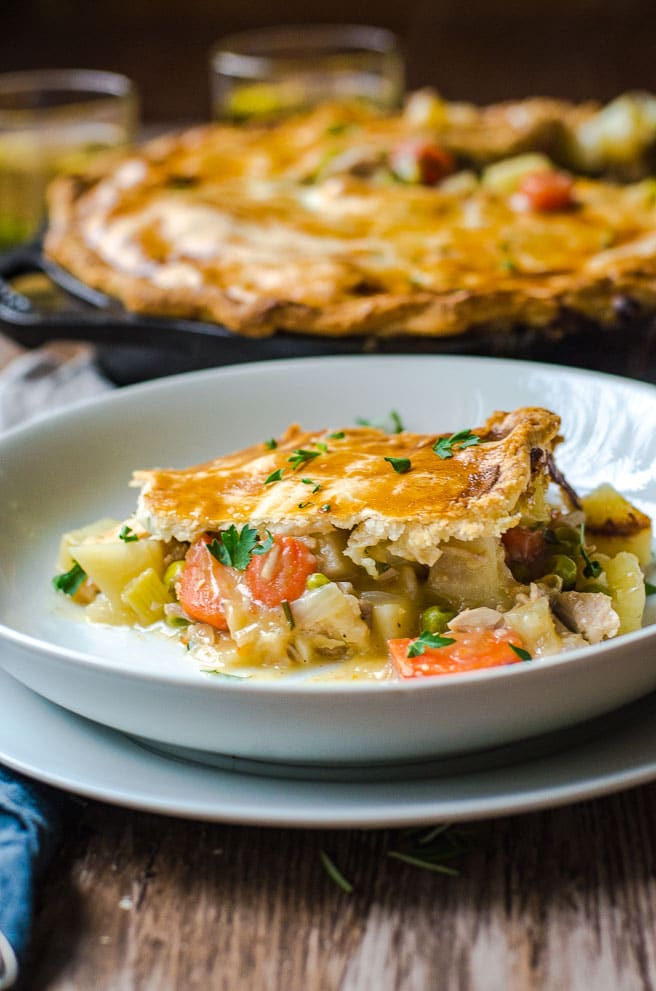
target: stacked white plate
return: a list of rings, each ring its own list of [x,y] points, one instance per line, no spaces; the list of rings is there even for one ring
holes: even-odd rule
[[[252,364],[159,380],[79,405],[4,435],[0,444],[0,665],[32,693],[5,676],[0,683],[0,759],[35,776],[87,794],[142,807],[220,819],[306,824],[373,825],[485,815],[567,801],[646,779],[656,772],[656,733],[647,733],[656,701],[644,698],[656,689],[656,609],[648,608],[644,629],[613,641],[526,664],[411,682],[343,683],[295,675],[275,681],[221,679],[205,675],[177,643],[158,634],[87,624],[76,606],[56,594],[51,585],[60,534],[103,516],[125,517],[134,507],[134,491],[127,487],[133,469],[157,466],[186,467],[283,431],[291,421],[310,428],[350,426],[360,416],[378,420],[396,408],[410,430],[437,432],[481,424],[492,410],[539,404],[561,414],[565,439],[557,459],[572,485],[584,492],[607,480],[648,513],[656,515],[656,388],[642,383],[556,366],[475,358],[389,356],[309,359]],[[626,762],[626,735],[639,731],[643,719],[647,738]],[[294,812],[298,790],[307,789],[312,814]],[[245,789],[254,796],[249,810],[233,798]],[[581,755],[597,745],[597,761],[589,766]],[[196,801],[189,793],[189,781],[200,783]],[[615,711],[641,698],[628,715]],[[163,791],[152,793],[160,774]],[[548,764],[542,783],[535,775]]]

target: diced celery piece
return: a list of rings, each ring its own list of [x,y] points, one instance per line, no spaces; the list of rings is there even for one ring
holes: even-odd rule
[[[122,603],[132,609],[142,625],[147,626],[163,618],[165,605],[173,601],[173,597],[168,588],[152,567],[145,570],[129,582],[121,594]]]
[[[646,596],[643,575],[636,555],[628,552],[620,552],[609,561],[605,568],[608,586],[614,608],[620,619],[620,625],[619,634],[624,634],[641,628]]]

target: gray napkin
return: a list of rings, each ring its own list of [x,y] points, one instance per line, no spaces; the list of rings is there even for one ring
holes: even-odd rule
[[[33,351],[21,352],[0,370],[0,430],[4,430],[61,406],[92,396],[112,388],[111,384],[97,371],[93,363],[93,349],[86,345],[63,342],[58,342]],[[0,358],[4,352],[0,348]]]
[[[16,982],[20,963],[28,944],[32,918],[34,880],[55,846],[59,835],[65,798],[54,790],[34,783],[0,765],[0,991]],[[34,351],[24,352],[0,336],[0,431],[51,411],[55,408],[108,390],[112,386],[96,370],[93,363],[93,350],[85,345],[59,342]]]

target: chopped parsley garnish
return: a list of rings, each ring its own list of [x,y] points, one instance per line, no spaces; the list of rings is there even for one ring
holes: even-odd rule
[[[303,449],[295,449],[287,460],[292,466],[292,470],[297,470],[302,465],[312,460],[320,455],[321,451],[311,451]]]
[[[264,441],[264,445],[267,449],[272,450],[276,449],[278,445],[276,440],[273,437]]]
[[[396,473],[403,474],[411,470],[411,460],[408,458],[385,457],[384,460],[390,464]]]
[[[278,468],[268,476],[265,480],[264,484],[268,485],[281,480],[285,469],[283,468]]]
[[[290,604],[288,600],[283,600],[281,603],[282,608],[290,629],[294,629],[296,624],[293,615]]]
[[[324,850],[319,851],[321,862],[327,874],[334,883],[346,893],[349,894],[353,892],[353,885],[345,879],[343,875],[336,866],[332,860]]]
[[[210,553],[222,564],[244,571],[250,562],[252,556],[266,553],[273,546],[273,537],[268,533],[266,541],[261,541],[255,528],[244,525],[239,532],[233,523],[227,530],[223,531],[207,545]]]
[[[337,121],[327,126],[325,134],[331,136],[336,136],[340,135],[354,126],[352,123],[343,121]]]
[[[87,574],[77,562],[74,562],[70,570],[53,577],[52,582],[55,589],[71,596],[75,594],[87,578]]]
[[[303,484],[308,485],[313,485],[312,493],[317,493],[321,488],[321,483],[316,483],[313,479],[309,478],[302,478],[301,480]]]
[[[590,558],[586,551],[584,543],[584,534],[585,524],[581,522],[580,531],[580,544],[579,546],[582,557],[585,563],[583,570],[584,577],[589,578],[598,578],[602,571],[601,565],[598,561],[590,559]]]
[[[499,249],[502,255],[501,266],[502,270],[509,274],[511,274],[517,271],[518,267],[512,256],[511,247],[507,241],[502,241],[499,245]]]
[[[328,503],[321,505],[320,510],[323,512],[329,512],[331,509],[331,504]]]
[[[128,525],[124,525],[121,529],[119,533],[119,538],[126,543],[134,542],[139,540],[139,536],[135,533],[132,530]]]
[[[454,638],[442,636],[438,634],[433,634],[425,631],[408,646],[407,655],[408,658],[419,656],[425,652],[426,648],[439,648],[449,646],[456,642]]]
[[[298,503],[298,509],[302,509],[306,508],[312,504],[310,501],[304,501],[306,502],[302,502]]]
[[[645,580],[644,584],[645,590],[646,595],[648,596],[656,594],[656,586],[648,581]]]
[[[339,439],[344,439],[345,435],[344,431],[338,431],[328,435],[328,439],[338,440]]]
[[[532,660],[532,656],[530,652],[519,646],[512,643],[509,643],[508,645],[512,651],[516,654],[519,659],[523,661],[528,661]]]
[[[315,442],[314,445],[320,452],[325,453],[329,450],[326,443],[324,442]]]
[[[390,432],[399,433],[403,432],[404,428],[403,424],[399,415],[395,410],[391,410],[389,415],[393,425],[393,431]]]
[[[389,421],[376,422],[360,417],[356,419],[356,423],[361,426],[366,426],[381,430],[390,434],[397,434],[403,432],[405,429],[400,416],[395,410],[391,410],[389,414]]]
[[[465,429],[451,435],[449,438],[439,438],[433,446],[433,450],[436,455],[442,459],[447,459],[452,458],[456,449],[461,450],[471,447],[476,446],[481,443],[481,438],[469,429]]]

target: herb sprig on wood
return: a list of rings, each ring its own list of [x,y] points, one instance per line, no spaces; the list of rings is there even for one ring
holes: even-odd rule
[[[480,827],[455,826],[446,822],[432,826],[413,827],[392,833],[386,843],[394,844],[386,849],[385,854],[388,859],[399,862],[404,865],[447,877],[455,877],[460,876],[459,861],[474,848],[480,833]],[[355,883],[345,875],[341,868],[324,849],[319,849],[319,857],[322,867],[332,882],[346,894],[352,894],[356,889]]]

